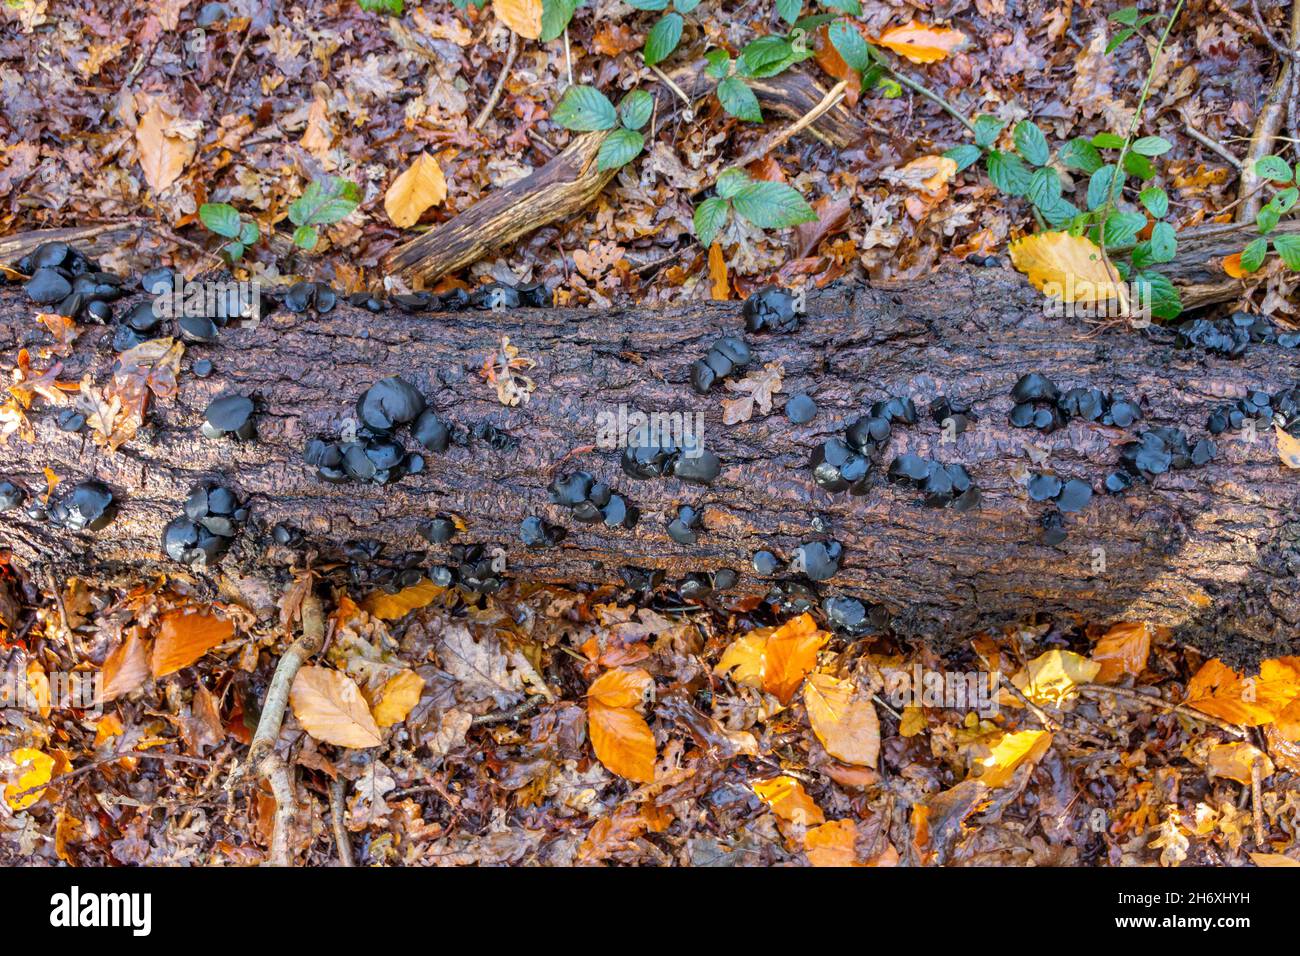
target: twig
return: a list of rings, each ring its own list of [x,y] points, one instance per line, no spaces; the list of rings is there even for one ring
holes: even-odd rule
[[[309,590],[303,600],[301,610],[302,634],[282,655],[267,691],[258,725],[251,743],[245,767],[256,767],[265,755],[273,750],[279,735],[293,681],[302,664],[321,649],[324,638],[323,613],[319,599]]]
[[[346,782],[340,775],[331,782],[329,792],[332,828],[341,867],[350,868],[355,867],[352,849],[346,827],[344,790]]]
[[[1300,3],[1293,4],[1291,21],[1290,48],[1284,47],[1274,39],[1264,23],[1256,2],[1252,1],[1252,8],[1261,35],[1271,47],[1284,57],[1275,81],[1260,111],[1243,163],[1239,186],[1239,194],[1242,204],[1237,216],[1237,222],[1248,222],[1255,218],[1263,202],[1256,188],[1262,181],[1255,171],[1255,164],[1269,153],[1282,124],[1284,114],[1295,125],[1295,94],[1300,85],[1294,83],[1297,55],[1294,49],[1300,42]]]
[[[271,750],[259,765],[259,772],[269,781],[276,804],[270,852],[263,865],[285,867],[292,866],[291,836],[295,829],[298,810],[296,791],[292,770],[276,752]]]
[[[517,721],[530,714],[538,708],[544,698],[541,694],[532,696],[509,710],[482,715],[472,718],[470,727],[476,727],[486,726]]]
[[[842,80],[825,95],[821,101],[797,121],[767,136],[754,147],[747,151],[733,166],[742,168],[776,150],[791,138],[812,124],[823,115],[835,107],[847,94],[848,80]]]
[[[501,98],[507,78],[519,51],[519,35],[512,30],[510,34],[510,41],[505,60],[499,75],[487,101],[471,125],[473,129],[479,129],[484,125]]]
[[[1251,763],[1251,790],[1255,843],[1258,848],[1263,849],[1266,841],[1266,831],[1263,814],[1262,791],[1262,755],[1257,754]]]
[[[1184,704],[1167,702],[1160,698],[1139,693],[1125,688],[1099,684],[1085,684],[1080,689],[1082,694],[1094,697],[1107,695],[1150,705],[1212,725],[1240,739],[1246,739],[1246,734],[1242,729],[1218,718],[1203,713]]]
[[[12,801],[31,793],[51,787],[56,787],[99,768],[125,758],[141,758],[213,766],[215,762],[210,759],[166,752],[144,752],[128,751],[113,754],[60,775],[45,783],[24,790],[9,796]]]
[[[940,94],[931,90],[922,83],[910,77],[888,61],[881,52],[879,61],[895,80],[939,106],[962,124],[971,133],[976,132],[973,124],[963,113],[950,103]]]
[[[683,112],[683,118],[688,122],[693,119],[693,105],[691,100],[678,84],[674,81],[656,65],[647,64],[651,70],[685,105]]]
[[[223,95],[228,94],[236,71],[245,54],[247,48],[253,36],[253,30],[251,20],[249,26],[246,28],[244,37],[229,70],[222,87],[222,91]]]
[[[1220,143],[1195,128],[1189,122],[1184,124],[1184,130],[1190,137],[1215,153],[1239,171],[1243,168],[1243,163],[1230,151]]]
[[[120,88],[121,91],[125,91],[151,61],[156,51],[161,37],[154,39],[146,51],[136,60]]]
[[[1046,729],[1056,732],[1063,731],[1065,726],[1048,714],[1042,707],[1034,702],[1010,681],[1004,681],[1001,685],[1011,692],[1015,696],[1029,709]]]

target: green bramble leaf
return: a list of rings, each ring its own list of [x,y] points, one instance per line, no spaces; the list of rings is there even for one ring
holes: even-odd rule
[[[561,36],[571,21],[581,0],[543,0],[542,7],[541,30],[538,39],[543,42],[549,42]]]
[[[680,42],[684,24],[682,16],[674,11],[663,16],[651,30],[647,37],[643,51],[646,64],[653,66],[663,61],[675,50]]]
[[[1177,241],[1175,231],[1172,225],[1166,222],[1157,222],[1153,228],[1150,241],[1152,260],[1157,263],[1166,263],[1174,260],[1177,250]]]
[[[779,17],[789,24],[794,24],[799,18],[803,5],[802,0],[776,0],[775,7]]]
[[[720,82],[717,87],[717,93],[720,104],[727,113],[745,121],[761,123],[763,119],[760,105],[754,93],[739,76],[730,76]]]
[[[1259,237],[1248,244],[1242,252],[1240,262],[1242,270],[1250,274],[1257,271],[1262,265],[1267,255],[1269,240],[1264,237]]]
[[[1044,134],[1036,124],[1028,120],[1024,120],[1016,124],[1013,133],[1013,138],[1016,150],[1024,160],[1035,166],[1045,166],[1050,157],[1050,148]]]
[[[1255,173],[1262,178],[1277,181],[1289,181],[1292,177],[1292,171],[1289,163],[1278,155],[1270,155],[1257,160],[1255,164]]]
[[[1106,203],[1110,195],[1112,185],[1117,169],[1113,164],[1107,164],[1097,170],[1091,175],[1087,191],[1087,205],[1089,210],[1096,210]]]
[[[292,238],[294,245],[306,250],[310,250],[316,246],[319,236],[317,227],[312,225],[301,225],[294,232]]]
[[[705,54],[706,65],[705,70],[707,75],[720,80],[726,77],[731,67],[731,58],[725,50],[713,49]]]
[[[1102,167],[1104,163],[1100,153],[1097,148],[1086,137],[1075,137],[1064,145],[1059,152],[1059,160],[1068,168],[1078,170],[1090,175]]]
[[[988,114],[982,114],[975,117],[973,121],[975,145],[982,147],[990,147],[997,139],[1004,126],[1003,122]]]
[[[1270,203],[1263,206],[1256,215],[1256,222],[1258,230],[1262,235],[1266,235],[1272,232],[1276,227],[1280,219],[1280,211]]]
[[[733,207],[738,214],[759,228],[786,228],[800,223],[816,221],[817,215],[796,190],[786,184],[762,180],[750,182],[737,191],[732,199]]]
[[[640,132],[631,129],[621,128],[610,132],[601,145],[597,155],[597,168],[601,171],[621,168],[641,153],[644,147],[644,137]]]
[[[297,226],[316,227],[338,223],[358,207],[362,196],[356,183],[334,176],[325,176],[311,182],[300,197],[291,204],[288,211],[290,221]],[[310,244],[302,248],[312,248],[315,244],[315,237]]]
[[[1161,219],[1168,213],[1169,201],[1165,190],[1157,186],[1152,186],[1143,190],[1139,195],[1140,202],[1154,218]]]
[[[828,37],[835,50],[849,67],[860,74],[865,73],[872,65],[868,46],[860,31],[849,22],[841,19],[831,24],[828,31]]]
[[[1157,136],[1148,136],[1139,138],[1131,144],[1130,148],[1132,152],[1148,157],[1155,157],[1163,154],[1171,149],[1173,144],[1164,138]]]
[[[1124,169],[1130,175],[1137,176],[1141,181],[1146,181],[1155,177],[1156,171],[1150,160],[1143,156],[1129,151],[1124,157]]]
[[[997,188],[1011,196],[1024,196],[1029,188],[1031,173],[1020,157],[1013,153],[990,149],[987,158],[987,168],[990,179]]]
[[[240,215],[234,207],[225,203],[205,203],[199,207],[199,217],[203,225],[210,231],[220,236],[230,239],[238,239],[241,229]]]
[[[725,170],[719,175],[715,183],[715,189],[718,195],[725,199],[731,199],[746,185],[752,181],[750,176],[744,170],[733,167]]]
[[[730,211],[730,205],[727,200],[719,197],[714,197],[705,200],[696,208],[693,218],[695,233],[701,244],[707,247],[711,245],[718,232],[724,227]]]
[[[1132,280],[1136,285],[1146,287],[1141,294],[1144,299],[1149,295],[1152,315],[1163,320],[1175,319],[1182,311],[1182,303],[1178,292],[1166,275],[1153,271],[1143,271],[1133,276]]]
[[[401,16],[403,12],[403,0],[358,0],[358,6],[366,12],[385,13],[395,16]]]
[[[1125,142],[1124,138],[1115,134],[1107,132],[1103,132],[1092,136],[1091,144],[1100,149],[1121,149]]]
[[[1106,245],[1110,247],[1126,246],[1134,243],[1138,234],[1145,226],[1147,222],[1145,215],[1134,212],[1117,212],[1110,214],[1105,223],[1103,233]]]
[[[571,130],[587,132],[611,129],[617,124],[617,114],[613,105],[603,93],[591,86],[575,85],[567,90],[552,114],[552,119],[561,126]]]
[[[1025,196],[1033,205],[1041,210],[1053,206],[1061,197],[1061,185],[1059,176],[1055,169],[1048,167],[1044,167],[1036,170],[1032,173],[1026,191]]]
[[[1300,236],[1290,235],[1278,235],[1273,238],[1272,243],[1287,268],[1293,271],[1300,271]]]
[[[653,112],[655,103],[654,98],[650,93],[640,89],[632,91],[626,95],[620,104],[618,112],[623,126],[630,130],[638,130],[648,122]]]
[[[957,165],[957,172],[963,171],[978,161],[982,155],[982,151],[979,147],[972,144],[962,144],[944,151],[943,156],[952,159]]]

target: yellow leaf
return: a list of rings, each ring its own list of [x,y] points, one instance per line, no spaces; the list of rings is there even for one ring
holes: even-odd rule
[[[816,666],[817,654],[830,635],[819,631],[811,614],[804,613],[783,625],[768,638],[765,650],[764,690],[778,698],[782,704],[789,704],[803,679]]]
[[[1282,854],[1274,853],[1250,852],[1249,856],[1256,865],[1262,867],[1300,867],[1300,861]]]
[[[992,748],[989,756],[977,762],[984,768],[978,780],[988,786],[995,788],[1005,785],[1021,765],[1037,763],[1046,752],[1052,741],[1052,734],[1046,731],[1025,731],[1004,734]]]
[[[1257,761],[1260,765],[1262,779],[1272,775],[1275,768],[1270,758],[1257,748],[1245,741],[1214,745],[1210,750],[1207,759],[1207,769],[1211,777],[1220,777],[1227,778],[1248,786],[1252,784],[1252,768]]]
[[[713,300],[724,301],[730,298],[730,292],[726,262],[719,243],[715,241],[710,246],[708,254],[708,260],[711,283],[711,293]]]
[[[915,63],[930,63],[939,61],[968,46],[968,38],[959,30],[928,26],[912,20],[908,25],[888,29],[881,34],[877,42]]]
[[[306,127],[300,141],[300,145],[329,168],[335,168],[336,163],[328,156],[334,137],[334,130],[329,120],[327,102],[324,96],[316,95],[309,109]]]
[[[124,727],[119,717],[114,714],[107,714],[96,723],[96,734],[94,746],[98,748],[113,737],[120,736],[124,733]]]
[[[381,745],[383,736],[356,684],[346,674],[320,666],[306,665],[297,672],[290,693],[290,701],[293,712],[308,734],[320,741],[348,748],[362,749]]]
[[[394,180],[385,194],[385,209],[392,222],[400,228],[407,228],[415,224],[427,209],[443,202],[447,194],[447,185],[442,171],[436,160],[427,153],[422,152],[407,169]]]
[[[804,700],[813,732],[830,755],[846,763],[876,767],[880,746],[880,732],[878,718],[871,700],[857,688],[852,681],[840,680],[826,674],[814,673],[809,675],[804,686]]]
[[[537,39],[541,34],[543,5],[541,0],[493,0],[493,10],[497,18],[516,34],[528,39]]]
[[[1241,265],[1242,253],[1236,253],[1225,257],[1221,261],[1221,265],[1225,273],[1231,277],[1237,279],[1243,278],[1248,274]]]
[[[360,607],[373,616],[388,621],[399,619],[414,610],[428,605],[444,593],[445,589],[438,586],[426,577],[416,583],[393,594],[380,590],[372,591],[362,599]]]
[[[649,783],[654,780],[655,747],[653,734],[645,719],[629,707],[609,707],[594,699],[588,699],[589,731],[594,751],[602,764],[613,773],[635,782]]]
[[[373,717],[378,727],[385,728],[404,720],[420,699],[425,682],[414,670],[406,669],[389,678],[382,687],[379,699],[373,710]]]
[[[151,668],[155,678],[160,678],[189,666],[198,660],[211,649],[230,639],[235,631],[233,622],[208,613],[171,610],[162,616],[152,655]]]
[[[1197,710],[1235,724],[1255,726],[1274,722],[1300,694],[1300,658],[1282,658],[1263,662],[1259,676],[1247,678],[1238,674],[1217,659],[1206,662],[1188,684],[1186,703]]]
[[[4,795],[7,804],[14,811],[25,810],[39,801],[45,792],[43,788],[51,779],[55,763],[53,758],[39,750],[28,748],[19,748],[11,752],[8,756],[14,763],[17,771],[17,781],[6,786]],[[25,794],[23,792],[35,787],[41,788]]]
[[[1145,668],[1150,649],[1152,627],[1144,622],[1125,622],[1113,626],[1097,641],[1090,658],[1101,666],[1094,680],[1106,684],[1113,683],[1125,675],[1138,676]]]
[[[907,737],[915,736],[925,730],[927,726],[927,722],[923,708],[919,706],[909,705],[903,708],[899,729],[900,736]]]
[[[1061,704],[1076,697],[1078,685],[1092,682],[1102,665],[1073,652],[1054,649],[1039,656],[1029,663],[1024,671],[1013,677],[1013,683],[1031,700],[1039,704]]]
[[[1090,304],[1118,300],[1125,311],[1128,301],[1117,273],[1108,270],[1098,247],[1084,236],[1073,236],[1066,232],[1042,232],[1013,241],[1009,249],[1013,265],[1040,291],[1069,303],[1073,302]]]
[[[608,707],[621,708],[630,708],[642,704],[653,681],[649,673],[640,668],[616,668],[608,671],[593,681],[588,690],[588,699]]]
[[[714,670],[714,674],[719,677],[726,676],[729,671],[733,679],[738,683],[761,689],[765,664],[765,651],[770,629],[760,629],[734,641],[726,648]]]
[[[957,171],[957,164],[953,159],[938,155],[928,155],[912,160],[898,171],[898,180],[910,188],[931,193],[939,191],[954,177]]]
[[[808,794],[797,779],[782,775],[771,780],[754,783],[753,788],[757,796],[781,819],[805,825],[814,825],[823,823],[825,819],[823,812]]]
[[[1274,425],[1277,441],[1279,458],[1286,467],[1292,469],[1300,469],[1300,440],[1292,436],[1279,425]]]
[[[197,150],[195,138],[180,135],[175,118],[164,112],[155,100],[141,118],[135,130],[138,158],[147,183],[155,194],[160,194],[177,180]]]
[[[810,864],[815,867],[854,867],[862,865],[857,861],[855,846],[857,832],[855,823],[847,818],[830,822],[808,830],[805,836],[805,851]]]

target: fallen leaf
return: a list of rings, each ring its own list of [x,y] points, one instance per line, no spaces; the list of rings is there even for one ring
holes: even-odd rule
[[[1207,661],[1188,684],[1185,703],[1197,710],[1235,724],[1255,726],[1274,722],[1300,694],[1300,658],[1282,658],[1262,662],[1259,676],[1247,678],[1238,674],[1218,659]]]
[[[819,631],[811,614],[804,613],[783,625],[769,636],[765,644],[763,682],[764,690],[778,698],[782,704],[789,704],[805,677],[816,665],[818,652],[830,637],[827,633]]]
[[[784,368],[780,362],[766,363],[762,370],[751,371],[741,380],[726,379],[726,389],[743,394],[740,398],[722,400],[724,411],[724,424],[731,425],[750,420],[756,407],[763,415],[770,414],[773,394],[781,390]]]
[[[1277,441],[1279,458],[1286,467],[1292,469],[1300,469],[1300,440],[1292,436],[1279,425],[1274,425]]]
[[[299,144],[329,169],[335,168],[335,162],[328,156],[334,137],[334,131],[329,119],[328,106],[325,96],[317,95],[313,100],[308,112],[306,127]]]
[[[45,793],[44,787],[51,779],[55,763],[54,759],[40,750],[29,748],[19,748],[10,752],[7,756],[15,765],[16,780],[5,787],[4,795],[7,804],[13,811],[21,811],[29,808],[39,801]],[[23,792],[35,787],[40,788],[28,793]]]
[[[151,674],[149,645],[140,635],[140,628],[136,627],[128,631],[124,638],[105,660],[102,669],[102,694],[100,704],[107,703],[141,687]]]
[[[426,210],[443,202],[447,195],[447,184],[443,173],[437,161],[427,153],[421,152],[406,170],[399,175],[389,187],[385,195],[385,209],[391,221],[400,228],[408,228],[416,223]]]
[[[1053,649],[1030,661],[1025,670],[1015,675],[1011,680],[1028,698],[1038,704],[1060,705],[1076,697],[1079,685],[1092,682],[1102,665],[1073,652]]]
[[[855,845],[857,833],[856,826],[852,820],[843,819],[829,822],[808,830],[805,836],[805,851],[810,864],[815,867],[854,867],[863,865],[857,861]]]
[[[1151,626],[1144,622],[1127,622],[1114,625],[1098,640],[1092,651],[1091,660],[1101,666],[1093,679],[1099,683],[1110,684],[1127,675],[1136,677],[1144,671],[1149,654],[1152,632]]]
[[[1252,767],[1258,762],[1260,766],[1262,779],[1272,775],[1275,769],[1273,763],[1267,755],[1251,744],[1244,742],[1233,742],[1214,745],[1207,754],[1207,770],[1210,776],[1230,779],[1247,786],[1252,785]]]
[[[1241,279],[1249,275],[1242,266],[1241,262],[1242,258],[1242,253],[1236,253],[1225,257],[1221,261],[1221,266],[1226,274],[1235,279]]]
[[[518,35],[528,39],[538,39],[542,30],[543,0],[492,0],[494,13],[501,22]]]
[[[730,298],[730,290],[726,262],[719,243],[715,241],[709,246],[708,259],[712,298],[717,301],[724,301]]]
[[[587,693],[589,701],[594,701],[609,707],[634,707],[642,704],[645,700],[647,692],[653,684],[653,680],[648,672],[639,668],[615,668],[606,672],[592,682]]]
[[[309,735],[320,741],[348,748],[362,749],[378,746],[383,742],[382,734],[355,682],[342,672],[315,665],[305,665],[296,674],[290,693],[290,701],[293,713]]]
[[[762,689],[766,659],[765,654],[770,629],[760,629],[732,642],[723,653],[713,671],[716,676],[723,677],[729,673],[735,682]]]
[[[991,788],[1001,787],[1010,781],[1018,768],[1026,764],[1032,765],[1041,760],[1052,742],[1052,733],[1045,731],[1031,731],[1004,734],[992,747],[990,755],[977,762],[984,770],[977,779],[979,783]]]
[[[212,614],[173,609],[162,616],[154,645],[151,663],[153,677],[159,678],[188,667],[213,648],[230,639],[234,633],[234,622]]]
[[[427,606],[444,593],[445,589],[438,586],[426,578],[393,594],[380,589],[367,594],[359,604],[367,613],[386,621],[397,620],[414,610]]]
[[[426,681],[413,670],[407,669],[396,674],[385,682],[379,693],[377,702],[371,711],[378,728],[385,728],[404,720],[420,699]]]
[[[596,756],[610,772],[636,782],[649,783],[654,780],[655,747],[653,733],[644,718],[629,707],[611,707],[589,698],[588,705],[589,734]]]
[[[1092,304],[1114,300],[1127,303],[1117,272],[1108,271],[1099,247],[1083,236],[1074,236],[1066,232],[1041,232],[1016,240],[1010,244],[1009,251],[1014,266],[1028,277],[1029,281],[1040,291],[1069,303],[1074,302]]]
[[[893,174],[892,180],[911,189],[936,194],[950,182],[957,172],[957,164],[953,159],[939,155],[929,155],[915,158]]]
[[[1249,852],[1249,857],[1258,867],[1300,867],[1300,861],[1278,853]]]
[[[915,63],[925,64],[940,61],[965,48],[969,42],[967,36],[959,30],[927,26],[913,19],[909,24],[888,29],[879,36],[876,42]]]
[[[826,674],[815,673],[808,675],[804,688],[804,701],[813,731],[828,754],[847,763],[871,767],[876,767],[880,745],[880,731],[878,718],[870,698],[851,681],[838,679]]]
[[[177,180],[195,154],[197,143],[194,135],[181,135],[189,130],[185,124],[177,124],[176,118],[163,111],[157,101],[153,101],[136,126],[135,135],[139,161],[147,183],[155,194],[161,194]]]
[[[769,780],[752,784],[755,793],[772,811],[780,819],[803,825],[814,825],[826,822],[822,811],[804,789],[800,781],[792,777],[783,775]]]

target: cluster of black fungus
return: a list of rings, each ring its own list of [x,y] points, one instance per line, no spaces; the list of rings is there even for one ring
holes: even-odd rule
[[[690,378],[692,387],[698,394],[707,394],[717,380],[727,377],[737,370],[742,369],[751,361],[751,353],[743,338],[736,336],[725,336],[716,340],[710,347],[705,357],[694,362],[691,367]]]
[[[234,394],[217,398],[209,404],[205,412],[205,421],[201,428],[201,434],[210,439],[219,439],[225,437],[231,437],[240,441],[253,441],[256,436],[256,425],[254,419],[256,404],[254,397],[238,394]]]
[[[297,547],[305,541],[305,536],[301,530],[293,526],[283,523],[276,523],[272,528],[272,537],[275,543],[285,547]]]
[[[961,434],[965,432],[971,422],[978,420],[969,403],[961,399],[953,398],[947,395],[941,395],[933,400],[928,408],[934,422],[944,428],[946,422],[950,422],[956,434]]]
[[[328,284],[301,280],[279,294],[282,304],[287,311],[297,314],[314,307],[318,314],[325,314],[333,310],[338,300],[337,294]]]
[[[1300,385],[1280,391],[1274,395],[1258,390],[1252,391],[1245,397],[1231,404],[1220,406],[1213,410],[1208,420],[1207,427],[1211,434],[1219,435],[1230,428],[1238,429],[1249,419],[1262,426],[1275,423],[1294,436],[1300,437]]]
[[[856,599],[844,596],[832,596],[824,599],[821,606],[828,625],[833,629],[844,632],[852,636],[858,636],[871,630],[886,627],[890,621],[887,609],[880,605],[867,605]]]
[[[330,441],[318,438],[308,443],[303,456],[307,464],[314,466],[322,479],[336,483],[356,481],[386,484],[423,470],[425,462],[421,454],[409,454],[393,434],[400,426],[409,426],[413,438],[429,451],[441,453],[447,449],[451,436],[450,429],[433,410],[427,407],[423,395],[412,384],[397,376],[390,376],[372,385],[357,401],[356,410],[362,426],[352,441]]]
[[[27,497],[25,489],[9,480],[0,481],[0,513],[6,512],[21,506]]]
[[[683,545],[692,546],[698,543],[697,531],[701,525],[701,516],[697,509],[689,505],[680,505],[675,517],[667,524],[667,533],[672,540]]]
[[[101,270],[98,264],[63,242],[46,242],[16,263],[17,271],[29,277],[25,284],[25,290],[32,303],[45,307],[53,306],[53,311],[65,317],[104,323],[113,317],[110,303],[123,296],[122,280],[117,276]]]
[[[925,459],[911,452],[896,457],[890,464],[887,477],[890,482],[898,484],[910,484],[924,494],[923,502],[926,506],[936,508],[950,507],[959,512],[964,512],[977,508],[981,502],[981,495],[965,467],[956,463],[946,465],[936,460]]]
[[[723,568],[711,574],[704,572],[692,572],[685,575],[675,588],[678,597],[682,600],[692,602],[704,602],[716,592],[728,590],[734,587],[738,581],[738,574],[731,569]],[[625,569],[626,572],[637,572],[639,569]],[[625,572],[625,581],[629,577]]]
[[[1218,320],[1196,319],[1185,322],[1177,328],[1177,344],[1186,347],[1199,347],[1210,353],[1233,357],[1241,356],[1250,344],[1272,344],[1289,349],[1300,347],[1300,332],[1290,331],[1279,332],[1276,326],[1266,317],[1239,312],[1226,319]]]
[[[774,583],[765,598],[768,603],[774,605],[783,614],[796,615],[810,612],[818,605],[818,597],[809,585],[797,580],[785,580]]]
[[[45,509],[40,509],[38,503],[34,502],[27,512],[29,516],[38,520],[44,518],[54,525],[73,531],[97,531],[107,526],[117,514],[117,503],[111,490],[103,483],[94,478],[78,483],[62,493]]]
[[[791,565],[791,570],[805,575],[812,581],[825,581],[838,573],[843,555],[842,545],[836,540],[816,540],[803,543],[796,550]]]
[[[451,545],[447,565],[436,565],[429,570],[429,577],[434,584],[445,588],[457,585],[467,591],[479,594],[493,594],[500,590],[504,582],[505,561],[502,552],[490,553],[484,544]]]
[[[830,493],[846,491],[855,496],[865,495],[869,487],[869,477],[872,465],[871,456],[876,455],[888,440],[895,422],[911,425],[917,422],[917,411],[911,398],[895,398],[874,402],[868,414],[857,419],[847,427],[844,439],[836,438],[829,439],[813,451],[810,462],[815,483]]]
[[[475,438],[488,444],[493,450],[501,452],[512,452],[519,447],[519,439],[494,425],[488,422],[480,422],[473,427],[472,433]]]
[[[454,519],[444,515],[440,515],[421,523],[417,530],[422,537],[431,544],[446,544],[456,534],[458,529]]]
[[[1185,469],[1206,464],[1217,455],[1217,445],[1210,439],[1201,439],[1193,447],[1183,430],[1165,426],[1159,426],[1139,433],[1137,440],[1126,443],[1120,449],[1120,463],[1122,470],[1107,477],[1106,490],[1113,494],[1121,493],[1137,481],[1149,481],[1152,477],[1174,469]]]
[[[774,286],[769,286],[752,293],[744,302],[742,308],[746,329],[750,332],[792,333],[798,329],[800,322],[799,316],[796,310],[794,297],[787,291]]]
[[[62,431],[75,433],[81,431],[86,425],[86,416],[82,413],[70,408],[66,408],[59,411],[57,418],[57,425]]]
[[[621,495],[613,492],[609,485],[596,479],[586,471],[575,471],[553,481],[547,488],[552,503],[569,509],[575,521],[586,524],[594,524],[602,521],[610,527],[633,528],[640,518],[640,511]]]
[[[240,502],[234,491],[214,482],[204,482],[193,487],[184,505],[184,516],[173,519],[164,529],[162,542],[165,553],[173,560],[183,564],[197,564],[208,566],[216,563],[226,554],[239,530],[248,521],[248,511]]]
[[[543,548],[554,547],[564,540],[568,532],[561,526],[552,524],[537,516],[529,516],[522,521],[520,531],[520,537],[524,545],[531,548]]]
[[[755,572],[761,576],[770,577],[777,573],[781,565],[780,559],[772,552],[768,550],[759,550],[752,555],[751,563]]]
[[[1017,428],[1035,428],[1044,432],[1050,432],[1062,427],[1074,416],[1085,421],[1127,428],[1140,418],[1141,413],[1137,403],[1123,398],[1117,399],[1095,388],[1074,388],[1062,393],[1050,379],[1038,373],[1029,373],[1021,377],[1013,387],[1012,396],[1016,403],[1010,414],[1010,423]]]
[[[696,449],[653,446],[628,446],[624,451],[620,462],[623,472],[633,479],[646,480],[670,476],[689,483],[709,485],[720,475],[720,461],[714,453],[701,449],[694,455],[688,453]]]
[[[543,282],[515,286],[494,281],[469,292],[461,288],[454,288],[440,295],[425,291],[395,294],[389,300],[400,309],[409,313],[434,312],[453,312],[467,309],[496,310],[522,308],[550,308],[554,298]],[[349,300],[352,305],[378,312],[383,306],[371,293],[355,293]]]
[[[1036,473],[1030,477],[1027,488],[1030,499],[1037,502],[1053,501],[1061,512],[1075,512],[1083,510],[1091,500],[1093,493],[1092,485],[1080,479],[1069,479],[1063,482],[1055,475],[1048,473]]]
[[[646,569],[629,566],[624,566],[619,569],[620,575],[629,588],[647,598],[664,583],[665,575],[661,569]]]

